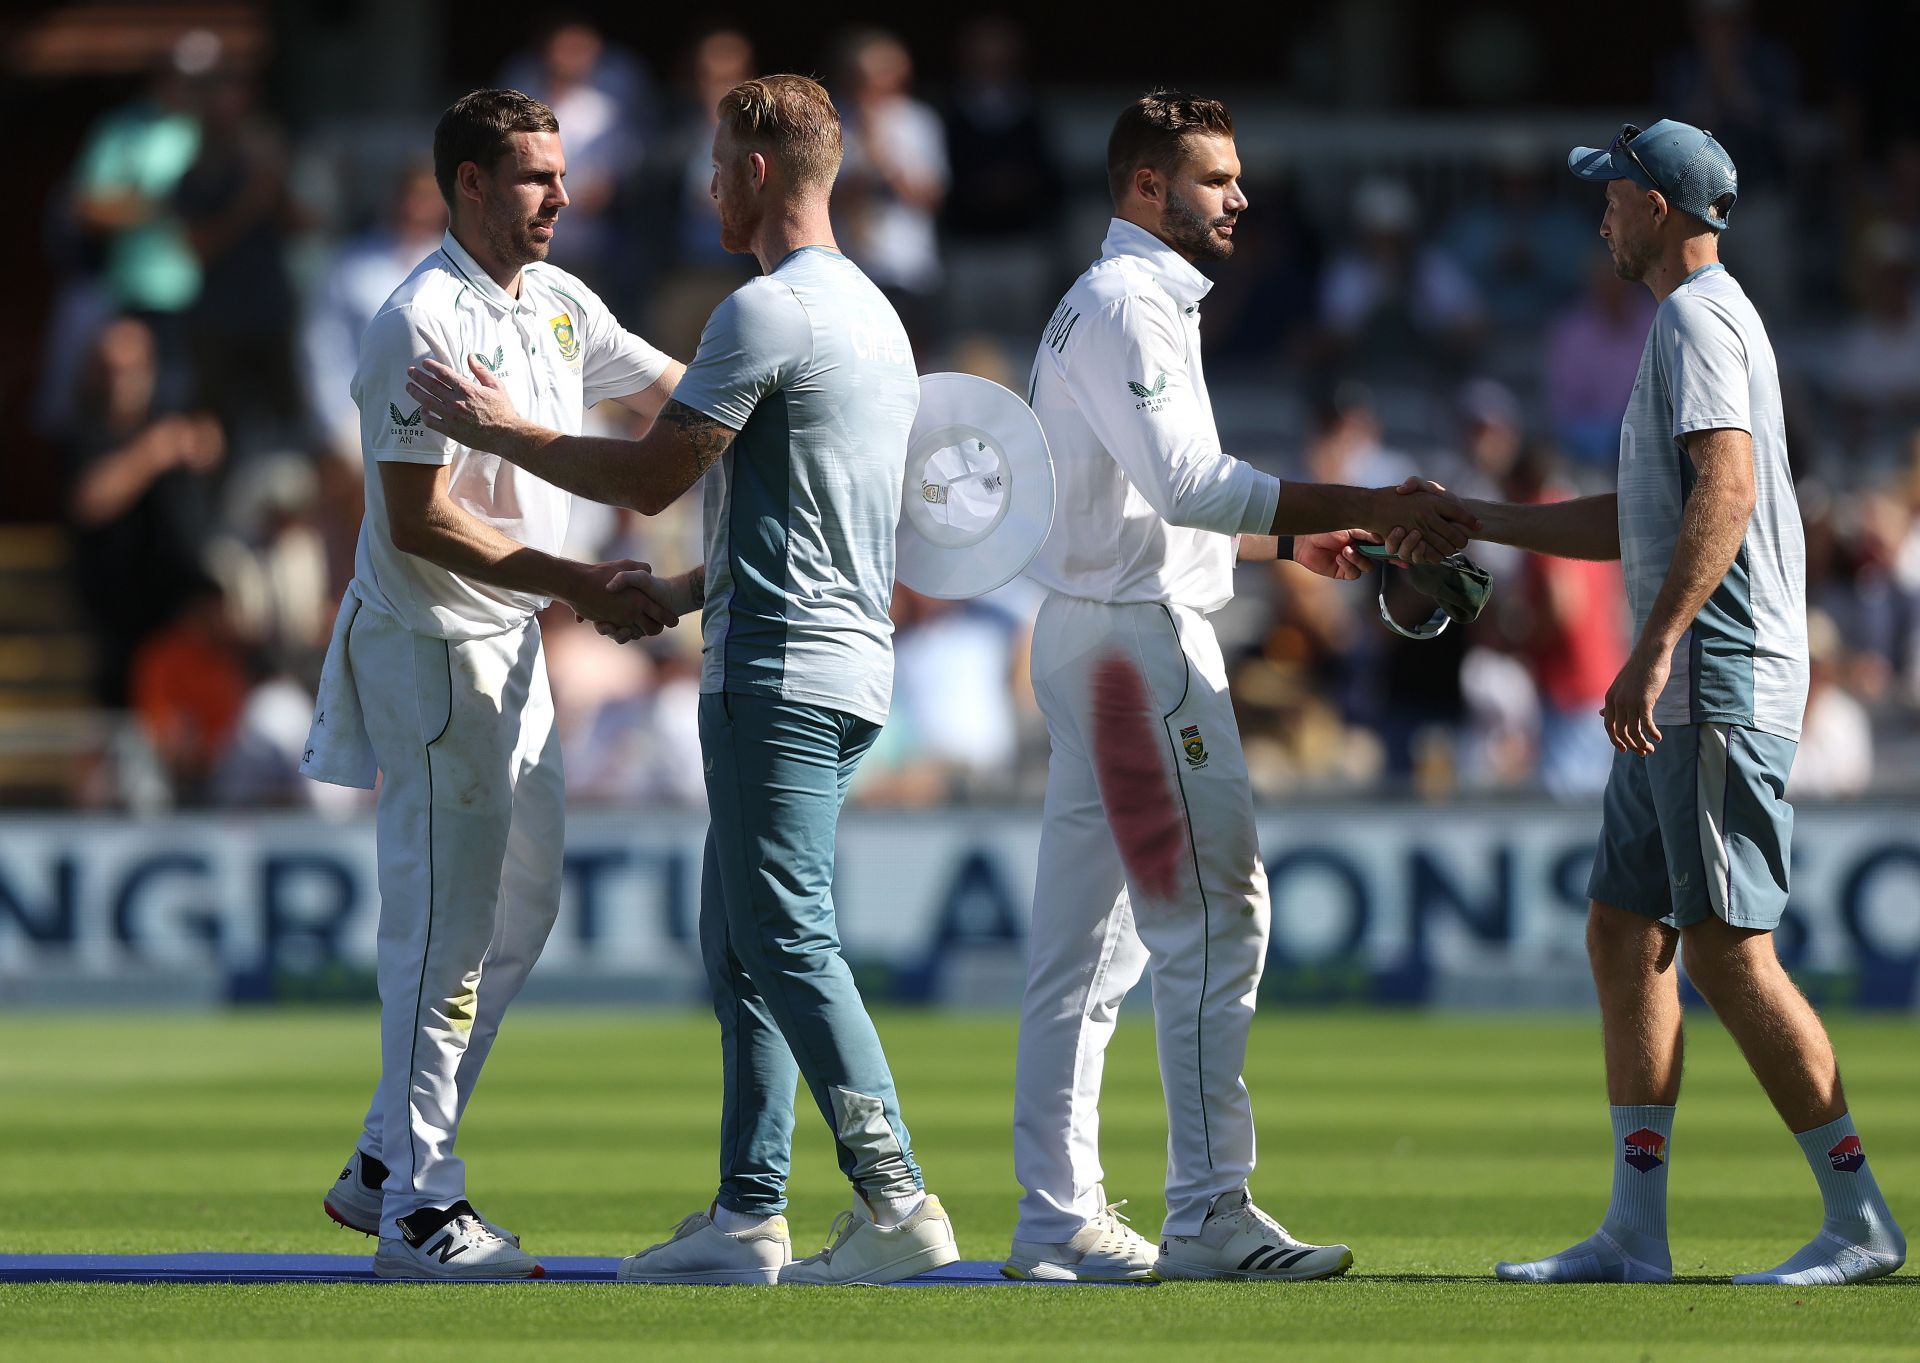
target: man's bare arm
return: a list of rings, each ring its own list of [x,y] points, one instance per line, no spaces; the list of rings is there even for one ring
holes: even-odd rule
[[[1407,552],[1417,557],[1437,559],[1462,549],[1479,526],[1469,509],[1454,495],[1434,484],[1424,483],[1418,488],[1365,489],[1339,485],[1282,481],[1270,535],[1301,536],[1358,528],[1384,540],[1394,531],[1418,531],[1421,543]]]
[[[476,364],[470,379],[431,358],[409,370],[408,392],[421,403],[427,426],[467,446],[495,453],[554,485],[589,499],[654,515],[668,507],[721,459],[738,434],[734,429],[669,397],[651,427],[639,440],[565,435],[519,418],[498,379]]]
[[[1468,498],[1467,506],[1478,518],[1482,526],[1477,538],[1550,556],[1591,560],[1618,560],[1620,556],[1616,494],[1609,493],[1549,503],[1535,504],[1494,503]]]
[[[1644,627],[1641,643],[1670,652],[1731,568],[1744,539],[1757,500],[1751,434],[1734,428],[1691,433],[1686,439],[1687,449],[1696,469],[1695,483],[1684,507],[1670,567]]]
[[[641,593],[620,590],[614,576],[635,566],[626,562],[594,565],[554,556],[519,543],[452,502],[447,495],[447,467],[382,461],[379,466],[392,543],[396,548],[460,575],[501,588],[565,601],[585,618],[624,626],[638,633],[651,634],[677,623],[677,615]]]

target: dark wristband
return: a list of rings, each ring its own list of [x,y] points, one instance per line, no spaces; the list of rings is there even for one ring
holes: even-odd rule
[[[1295,556],[1295,537],[1291,535],[1277,536],[1276,561],[1293,561]]]

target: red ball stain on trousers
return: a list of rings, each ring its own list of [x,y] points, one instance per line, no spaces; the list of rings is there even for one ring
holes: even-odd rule
[[[1142,677],[1133,663],[1116,654],[1097,663],[1092,675],[1092,753],[1098,787],[1111,831],[1131,884],[1161,900],[1174,899],[1189,856],[1184,806],[1167,763],[1165,729]]]

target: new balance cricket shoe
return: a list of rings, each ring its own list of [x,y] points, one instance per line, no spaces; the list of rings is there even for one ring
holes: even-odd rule
[[[676,1227],[670,1239],[623,1259],[616,1274],[620,1281],[657,1284],[770,1285],[780,1281],[781,1270],[791,1262],[790,1237],[786,1218],[775,1214],[759,1227],[739,1232],[720,1231],[707,1211],[685,1217]]]
[[[339,1176],[322,1201],[326,1215],[341,1226],[367,1235],[378,1236],[383,1200],[382,1186],[389,1172],[385,1165],[356,1147]]]
[[[1151,1281],[1159,1251],[1154,1243],[1132,1229],[1119,1209],[1127,1203],[1123,1201],[1106,1205],[1100,1213],[1089,1219],[1069,1241],[1055,1243],[1015,1238],[1001,1273],[1010,1279],[1043,1281],[1116,1282]]]
[[[376,1277],[409,1280],[480,1280],[542,1278],[545,1270],[538,1261],[488,1228],[464,1199],[445,1209],[425,1208],[399,1220],[400,1239],[381,1238],[373,1266]]]
[[[898,1226],[883,1229],[874,1223],[866,1206],[856,1197],[853,1209],[839,1214],[830,1230],[830,1243],[816,1254],[782,1267],[777,1280],[783,1284],[838,1285],[880,1285],[894,1282],[958,1261],[959,1254],[950,1221],[936,1196],[926,1194],[918,1208]]]
[[[1199,1233],[1188,1236],[1165,1236],[1153,1269],[1158,1278],[1171,1280],[1204,1279],[1275,1280],[1297,1281],[1330,1278],[1347,1272],[1355,1262],[1350,1248],[1342,1244],[1323,1246],[1301,1242],[1254,1204],[1245,1188],[1216,1196]]]
[[[328,1217],[341,1226],[371,1236],[378,1236],[383,1202],[382,1186],[388,1175],[388,1169],[381,1161],[356,1147],[336,1181],[323,1200],[323,1208]],[[517,1234],[491,1222],[476,1212],[483,1224],[494,1234],[517,1247],[521,1241]]]

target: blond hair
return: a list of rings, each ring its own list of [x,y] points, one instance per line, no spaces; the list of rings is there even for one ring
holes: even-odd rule
[[[839,115],[825,89],[812,78],[790,74],[778,74],[747,80],[729,90],[716,107],[720,123],[741,146],[762,151],[779,164],[794,187],[828,189],[836,178],[844,153]]]

